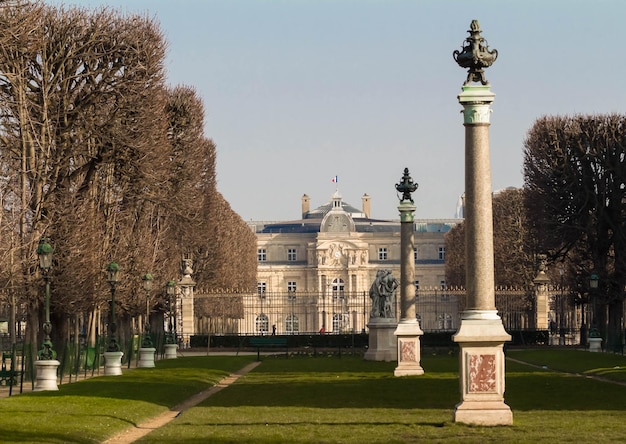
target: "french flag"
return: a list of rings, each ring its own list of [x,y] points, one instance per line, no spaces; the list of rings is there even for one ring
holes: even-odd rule
[[[334,183],[338,183],[338,176],[333,176],[335,177],[331,178],[331,182]]]

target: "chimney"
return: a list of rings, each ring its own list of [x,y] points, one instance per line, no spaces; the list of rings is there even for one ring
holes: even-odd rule
[[[362,196],[362,211],[365,215],[365,217],[369,219],[370,217],[370,197],[367,193]]]
[[[302,197],[301,203],[302,211],[302,219],[306,218],[310,210],[310,199],[308,195],[304,194]]]

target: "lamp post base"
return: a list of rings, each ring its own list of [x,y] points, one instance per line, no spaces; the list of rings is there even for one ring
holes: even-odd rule
[[[139,357],[138,368],[155,368],[155,358],[156,348],[152,347],[153,348],[143,348],[143,347],[139,349]]]
[[[39,360],[34,363],[36,370],[36,385],[33,391],[58,391],[57,378],[57,370],[60,364],[59,360]]]
[[[124,353],[120,351],[118,352],[105,352],[104,355],[105,361],[104,374],[105,376],[112,375],[122,375],[121,364],[121,360]]]

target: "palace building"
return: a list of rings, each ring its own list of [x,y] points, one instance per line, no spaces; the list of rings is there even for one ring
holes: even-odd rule
[[[254,319],[250,319],[256,332],[274,331],[278,327],[278,333],[301,331],[364,331],[370,315],[366,310],[370,287],[380,269],[390,270],[396,278],[400,279],[400,220],[377,220],[370,217],[370,198],[366,193],[362,198],[362,208],[358,209],[344,201],[337,189],[328,203],[311,210],[309,195],[302,196],[302,217],[298,220],[268,223],[249,222],[257,237],[257,296],[261,307],[247,307],[246,313],[256,313]],[[444,236],[460,220],[414,220],[415,288],[441,288],[445,286],[445,245]],[[298,300],[299,313],[293,313],[285,319],[269,319],[271,303],[288,306],[290,300]],[[310,309],[304,314],[301,307],[304,298],[310,298]],[[364,307],[357,310],[350,307]]]

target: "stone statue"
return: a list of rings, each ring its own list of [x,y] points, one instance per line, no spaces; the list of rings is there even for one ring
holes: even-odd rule
[[[379,270],[375,279],[370,289],[369,294],[372,301],[372,309],[370,315],[371,318],[395,318],[395,312],[394,308],[395,304],[395,294],[396,290],[399,285],[399,281],[393,276],[391,270]]]

